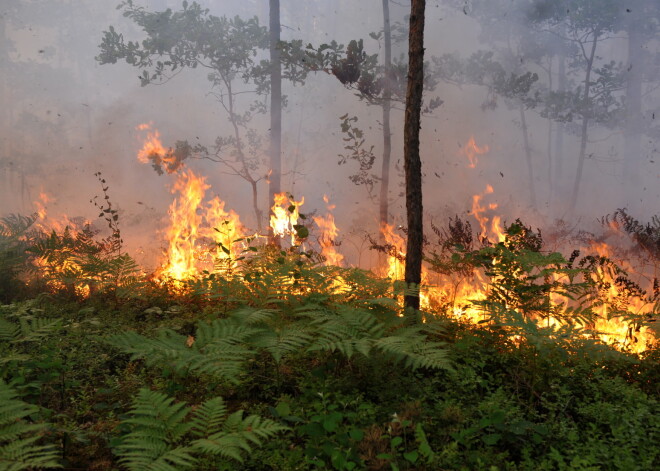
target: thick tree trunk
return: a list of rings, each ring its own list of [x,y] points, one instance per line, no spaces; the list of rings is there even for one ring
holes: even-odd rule
[[[405,283],[409,289],[404,297],[404,305],[408,308],[419,309],[420,299],[418,289],[421,279],[423,228],[422,181],[419,137],[421,124],[421,110],[423,90],[423,79],[425,0],[411,0],[411,7],[409,41],[409,55],[404,132],[404,150],[406,201],[408,237],[407,241],[405,275]],[[411,292],[410,287],[416,290]]]
[[[269,207],[272,208],[274,201],[274,195],[281,192],[281,129],[282,107],[282,94],[281,87],[282,81],[280,51],[279,45],[280,39],[280,4],[279,0],[269,0],[270,10],[270,53],[271,67],[270,71],[271,91],[270,116],[271,142],[270,140],[270,164],[269,191]],[[272,233],[272,229],[269,229],[269,237],[272,242],[276,242]]]

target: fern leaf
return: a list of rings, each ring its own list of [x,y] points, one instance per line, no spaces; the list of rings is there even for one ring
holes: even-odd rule
[[[451,363],[448,358],[448,352],[445,346],[438,342],[431,342],[426,340],[426,336],[420,333],[420,328],[415,326],[397,330],[391,335],[379,339],[375,342],[375,346],[383,352],[391,355],[397,360],[402,360],[406,366],[415,369],[421,368],[442,369],[451,369]]]
[[[36,444],[41,439],[40,434],[47,425],[30,423],[24,420],[27,416],[38,411],[38,407],[26,403],[17,398],[17,393],[3,381],[0,379],[0,469],[15,471],[46,467],[55,468],[61,467],[57,460],[59,455],[58,451],[53,444]]]
[[[19,319],[20,325],[20,335],[12,341],[13,343],[36,341],[48,336],[61,328],[61,320],[59,319],[35,318],[30,320],[23,318]]]
[[[230,314],[231,318],[242,324],[251,325],[261,323],[271,319],[277,311],[272,309],[262,308],[255,308],[248,306],[244,306],[234,311]]]
[[[265,329],[251,341],[254,346],[263,348],[269,352],[273,357],[275,362],[279,364],[284,356],[293,353],[304,350],[310,343],[313,338],[306,330],[294,325],[282,328],[272,330]]]
[[[220,431],[224,423],[227,412],[227,407],[222,397],[217,397],[206,401],[195,410],[191,422],[193,435],[197,437],[205,437],[211,435]]]
[[[163,394],[145,389],[141,389],[134,402],[130,417],[123,422],[131,427],[131,431],[124,438],[122,444],[117,447],[116,451],[120,458],[120,462],[130,470],[173,471],[193,468],[198,460],[192,455],[189,447],[178,446],[178,441],[191,429],[191,425],[183,421],[190,411],[189,407],[182,403],[174,403],[173,399]]]
[[[270,438],[283,431],[289,429],[271,420],[252,415],[244,419],[242,411],[237,411],[226,418],[221,430],[205,438],[195,440],[192,445],[203,453],[220,456],[243,462],[243,453],[251,453],[254,445],[258,446],[262,445],[262,439]]]

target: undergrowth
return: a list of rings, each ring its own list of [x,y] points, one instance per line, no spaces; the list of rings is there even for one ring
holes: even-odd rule
[[[597,340],[593,327],[607,272],[624,287],[626,274],[607,258],[544,252],[541,234],[518,221],[508,227],[505,241],[479,245],[465,224],[454,219],[429,261],[438,273],[459,278],[481,269],[489,279],[488,296],[476,304],[486,319],[480,326],[452,318],[443,310],[419,313],[416,324],[404,319],[396,285],[361,269],[322,266],[315,254],[264,246],[249,251],[232,271],[218,270],[186,283],[162,283],[144,278],[128,255],[117,249],[121,239],[111,206],[99,206],[114,235],[104,243],[88,231],[28,235],[33,219],[16,217],[3,220],[0,261],[11,272],[2,280],[3,304],[0,308],[0,469],[179,470],[358,470],[654,470],[660,466],[659,351],[653,344],[640,356],[618,351]],[[609,312],[642,323],[648,318],[635,318],[625,299]],[[628,296],[643,296],[656,311],[654,293],[643,293],[629,283]],[[553,326],[550,319],[564,319],[564,327]],[[28,278],[38,271],[40,284]]]

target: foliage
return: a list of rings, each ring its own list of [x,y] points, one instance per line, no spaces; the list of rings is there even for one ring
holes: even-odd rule
[[[12,300],[15,292],[19,290],[20,284],[18,277],[27,267],[27,255],[25,251],[27,244],[28,233],[36,219],[36,215],[29,216],[13,215],[9,215],[0,219],[0,301],[4,302],[8,302]]]
[[[426,313],[426,323],[405,325],[392,283],[362,270],[322,266],[316,254],[267,246],[244,252],[231,272],[217,270],[174,290],[154,284],[141,284],[138,295],[108,303],[108,294],[98,290],[75,300],[58,293],[0,307],[0,402],[9,401],[13,415],[30,412],[0,427],[22,428],[26,446],[53,457],[51,465],[89,469],[197,469],[294,470],[323,469],[426,470],[505,469],[514,471],[588,469],[649,471],[657,467],[660,424],[658,349],[651,345],[642,356],[620,353],[587,337],[586,328],[607,274],[625,276],[606,258],[544,252],[542,235],[518,221],[508,226],[504,241],[480,246],[469,225],[455,217],[446,229],[435,228],[441,240],[432,261],[443,274],[466,276],[475,269],[489,272],[489,296],[480,306],[491,320],[478,326]],[[575,324],[562,330],[541,326],[532,320],[550,313]],[[17,469],[45,466],[21,457]],[[549,295],[560,294],[565,305],[546,303]],[[11,384],[9,397],[1,396],[5,384]]]
[[[120,458],[120,463],[130,470],[170,471],[188,469],[198,469],[199,455],[206,455],[226,460],[242,462],[244,453],[251,453],[254,446],[262,445],[262,440],[270,438],[287,429],[271,420],[252,415],[243,418],[243,411],[237,411],[228,416],[228,409],[221,396],[210,399],[201,404],[193,410],[184,404],[175,402],[164,394],[145,389],[141,389],[134,401],[133,407],[122,424],[129,427],[130,431],[122,437],[121,443],[115,449]]]
[[[17,392],[0,378],[0,468],[9,471],[49,468],[62,468],[58,460],[58,450],[54,444],[41,444],[41,436],[49,426],[43,423],[34,423],[29,417],[38,411],[38,407],[29,404],[19,399]]]
[[[350,160],[356,161],[359,167],[359,171],[348,178],[356,185],[365,185],[369,195],[372,196],[374,186],[379,179],[377,175],[370,173],[375,161],[374,146],[367,147],[365,144],[364,132],[356,126],[358,118],[354,116],[350,117],[346,114],[339,118],[341,121],[341,130],[344,135],[343,140],[345,142],[344,149],[348,153],[339,155],[339,165],[345,164]]]
[[[628,278],[628,274],[607,257],[590,255],[580,256],[579,251],[574,251],[568,259],[558,252],[543,253],[543,240],[540,231],[535,232],[518,220],[504,230],[504,240],[495,244],[486,243],[480,249],[471,249],[472,237],[469,233],[470,227],[458,220],[450,221],[449,230],[441,231],[436,228],[436,233],[441,237],[441,251],[432,253],[428,260],[432,269],[443,274],[459,274],[463,277],[468,277],[478,271],[487,277],[486,298],[472,303],[480,308],[489,319],[509,328],[512,336],[523,335],[531,339],[549,336],[556,339],[576,336],[578,332],[587,333],[598,317],[595,309],[608,302],[608,316],[621,317],[635,325],[645,321],[644,314],[631,312],[630,303],[636,299],[649,301],[640,287]],[[606,301],[611,285],[616,287],[619,294],[617,298]],[[562,322],[562,327],[556,326],[557,319]]]

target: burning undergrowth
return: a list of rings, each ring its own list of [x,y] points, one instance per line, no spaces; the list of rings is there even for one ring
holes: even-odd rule
[[[97,207],[101,227],[84,220],[51,217],[46,210],[48,197],[43,194],[32,217],[8,217],[2,220],[3,263],[6,267],[5,287],[19,279],[28,287],[84,298],[99,293],[110,293],[116,297],[144,295],[144,289],[164,289],[170,296],[191,297],[207,304],[237,297],[233,289],[271,298],[317,291],[349,299],[371,289],[359,283],[379,285],[372,292],[396,299],[400,296],[405,262],[405,232],[398,233],[392,225],[382,225],[379,236],[370,238],[372,248],[382,253],[379,265],[360,275],[357,268],[341,268],[345,261],[331,203],[326,195],[326,214],[308,218],[301,210],[305,200],[284,193],[277,195],[270,213],[270,235],[251,232],[218,196],[206,197],[211,185],[161,144],[157,133],[150,131],[138,158],[144,163],[155,162],[164,165],[172,179],[168,226],[162,233],[164,248],[159,266],[148,275],[124,250],[119,211],[112,203],[105,179],[97,173],[102,193],[91,201]],[[483,193],[473,196],[470,218],[451,217],[445,227],[431,224],[434,240],[426,239],[426,258],[420,292],[424,316],[438,316],[485,326],[500,325],[516,340],[540,332],[549,339],[576,337],[607,343],[619,349],[639,353],[655,341],[652,326],[660,308],[660,290],[658,284],[660,225],[656,217],[649,223],[638,222],[623,209],[601,219],[602,235],[581,232],[560,222],[545,234],[518,219],[506,224],[498,214],[498,204],[488,200],[495,190],[489,184]],[[471,141],[476,155],[488,152]],[[470,165],[476,165],[476,158],[470,158]]]

